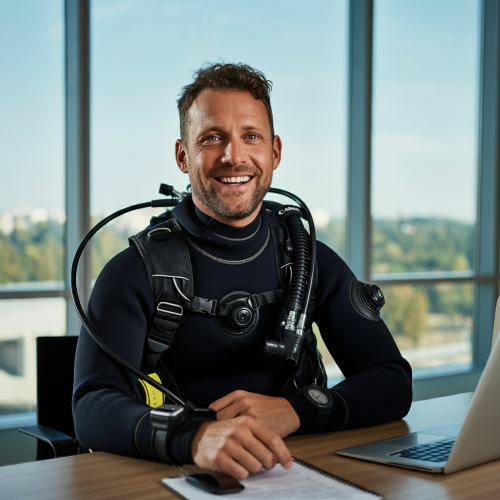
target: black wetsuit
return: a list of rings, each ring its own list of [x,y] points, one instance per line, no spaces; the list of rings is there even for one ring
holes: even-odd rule
[[[349,296],[349,284],[353,274],[339,256],[324,244],[317,242],[318,282],[315,292],[317,304],[313,319],[319,327],[323,340],[346,378],[332,389],[333,406],[326,431],[374,425],[404,417],[411,404],[411,367],[401,356],[384,322],[365,319],[352,308]],[[237,389],[268,395],[279,395],[276,379],[283,363],[276,358],[263,358],[261,352],[265,339],[278,339],[281,331],[279,304],[260,307],[258,324],[252,331],[240,336],[231,335],[218,325],[216,318],[191,312],[178,329],[173,343],[162,359],[178,386],[182,397],[202,408]],[[156,457],[151,444],[152,429],[149,417],[149,408],[133,397],[136,378],[106,355],[82,328],[76,356],[73,410],[77,436],[82,445],[94,449],[132,456]],[[189,247],[193,269],[195,296],[219,300],[231,292],[240,291],[259,293],[279,288],[272,240],[269,235],[268,216],[264,208],[252,223],[243,228],[229,227],[205,215],[194,206],[191,197],[187,197],[173,211],[191,243]],[[88,307],[88,316],[100,336],[115,352],[135,366],[140,365],[147,332],[153,316],[153,296],[143,262],[136,247],[132,246],[116,256],[106,265],[96,282]],[[179,463],[191,462],[190,445],[192,438],[204,420],[197,417],[187,421],[172,435],[169,454]],[[316,424],[316,415],[300,404],[302,397],[298,393],[286,396],[298,414],[301,422],[300,432],[311,432]],[[238,265],[223,261],[247,261]]]

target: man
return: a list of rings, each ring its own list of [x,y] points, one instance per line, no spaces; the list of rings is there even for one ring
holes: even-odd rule
[[[281,328],[280,303],[260,307],[258,319],[250,329],[234,333],[212,316],[191,313],[181,322],[171,346],[160,358],[184,398],[203,408],[209,406],[217,412],[217,422],[196,416],[186,419],[168,438],[165,446],[173,463],[193,462],[206,469],[224,472],[240,478],[281,463],[285,467],[291,467],[291,456],[282,439],[293,432],[320,432],[378,424],[405,416],[411,404],[411,368],[401,356],[378,311],[360,307],[353,291],[361,286],[341,259],[325,245],[318,243],[318,276],[313,317],[328,348],[347,378],[331,390],[316,389],[330,400],[328,411],[318,409],[302,387],[283,390],[281,360],[260,356],[265,339],[279,339]],[[173,210],[173,217],[188,241],[196,296],[222,300],[235,290],[255,294],[279,288],[275,252],[270,238],[269,217],[262,203],[281,158],[282,144],[279,135],[275,135],[269,96],[270,84],[261,73],[245,65],[215,64],[198,71],[192,84],[185,87],[178,102],[182,135],[175,147],[177,166],[188,175],[193,191]],[[121,454],[159,458],[153,443],[149,407],[134,397],[135,377],[107,357],[82,329],[76,359],[73,409],[77,436],[83,446]],[[139,368],[154,313],[154,302],[145,267],[137,247],[133,245],[110,261],[97,280],[88,308],[89,317],[100,336],[116,353]]]

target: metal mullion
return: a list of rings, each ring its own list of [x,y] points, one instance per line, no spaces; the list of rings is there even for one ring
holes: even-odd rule
[[[348,264],[359,279],[367,281],[370,273],[371,259],[371,216],[370,212],[371,172],[372,69],[373,49],[373,0],[351,0],[349,15],[349,76],[348,87],[349,91],[348,102],[348,180],[347,193],[346,254]]]
[[[462,277],[458,276],[456,277],[448,276],[450,277],[420,278],[386,278],[378,276],[372,276],[371,280],[377,284],[386,286],[407,284],[422,285],[432,285],[440,283],[457,283],[490,284],[494,283],[497,279],[495,275],[484,275],[480,276]]]
[[[500,0],[482,0],[481,37],[481,51],[478,162],[478,178],[476,242],[474,265],[475,271],[478,275],[491,275],[498,276],[499,266],[499,207],[500,185],[499,177],[500,163],[500,148],[499,144],[500,128]],[[475,296],[474,333],[473,355],[475,363],[480,366],[485,364],[490,351],[495,306],[498,294],[498,282],[494,280],[490,282],[477,284]]]
[[[460,279],[473,279],[477,277],[473,270],[467,271],[420,271],[398,272],[372,273],[370,278],[373,280],[395,280],[399,281],[406,280],[411,281],[424,279],[437,280]]]
[[[0,300],[19,299],[25,299],[48,298],[62,298],[71,299],[71,293],[69,289],[57,289],[55,290],[36,290],[22,291],[12,290],[0,291]]]
[[[65,273],[65,285],[69,290],[72,260],[79,244],[90,228],[90,0],[65,0],[65,79],[66,163],[66,180]],[[86,304],[90,293],[90,257],[88,252],[84,252],[79,268],[78,287],[82,304]],[[67,335],[77,335],[81,324],[73,306],[68,300],[67,307]]]

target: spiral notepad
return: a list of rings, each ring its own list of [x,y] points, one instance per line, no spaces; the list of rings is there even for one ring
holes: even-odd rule
[[[353,496],[346,496],[346,498],[351,498],[362,499],[366,498],[372,500],[384,498],[380,494],[364,488],[356,484],[346,480],[340,477],[318,468],[295,457],[293,457],[294,463],[304,468],[322,476],[330,479],[356,492]]]
[[[294,466],[287,471],[278,465],[272,470],[249,476],[246,480],[241,481],[245,488],[242,492],[224,495],[225,498],[237,498],[243,500],[255,499],[264,500],[301,500],[305,499],[320,500],[331,500],[337,498],[344,500],[371,500],[382,499],[381,495],[366,489],[313,466],[294,457]],[[212,494],[203,491],[187,483],[184,478],[165,478],[162,483],[168,488],[185,500],[212,500],[216,497]]]

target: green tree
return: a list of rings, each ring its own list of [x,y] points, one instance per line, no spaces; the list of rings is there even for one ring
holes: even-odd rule
[[[421,335],[426,332],[427,324],[427,316],[429,309],[429,302],[425,292],[410,285],[400,285],[402,286],[388,287],[384,292],[386,300],[386,304],[382,310],[382,316],[392,334],[396,336],[403,336],[407,338],[415,345],[419,345]]]

